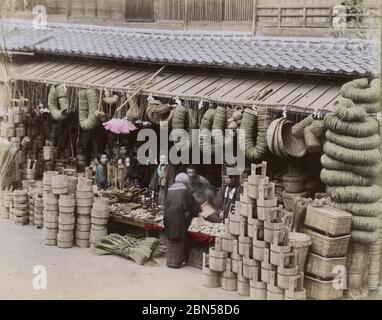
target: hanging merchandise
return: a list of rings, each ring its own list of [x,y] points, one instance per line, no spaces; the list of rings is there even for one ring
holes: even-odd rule
[[[246,109],[244,112],[240,128],[244,130],[245,134],[245,140],[243,141],[240,140],[240,147],[245,154],[247,159],[255,162],[261,160],[264,155],[266,151],[267,143],[267,130],[269,126],[270,122],[267,110],[264,108],[258,108],[257,115],[255,110],[250,109]],[[257,124],[257,130],[256,143],[254,142],[256,122]]]
[[[128,134],[131,132],[136,130],[137,128],[133,123],[128,120],[124,119],[120,119],[114,118],[103,124],[104,128],[116,134]]]
[[[215,109],[208,109],[204,114],[201,121],[200,128],[200,148],[203,153],[208,154],[212,154],[214,151],[214,147],[210,138],[210,133],[212,129],[213,120],[214,120]]]
[[[365,78],[361,79],[354,80],[343,85],[341,89],[341,93],[342,97],[352,100],[356,105],[358,107],[364,108],[367,113],[377,113],[382,110],[381,106],[380,97],[380,79],[374,79],[369,84],[369,80]]]
[[[187,130],[188,117],[188,113],[187,109],[183,106],[182,105],[178,105],[175,109],[174,114],[172,120],[172,129],[175,130]],[[189,140],[184,137],[178,137],[177,141],[175,141],[175,145],[178,150],[185,150],[189,149],[190,145],[189,144]],[[181,133],[181,131],[178,132]]]
[[[126,119],[132,122],[134,122],[138,120],[142,120],[145,110],[139,103],[137,97],[134,97],[130,99],[128,103],[129,104],[129,108],[126,114]]]
[[[53,119],[58,120],[56,121],[61,121],[67,118],[68,114],[69,104],[69,100],[67,94],[67,90],[66,86],[62,85],[60,85],[56,87],[52,86],[49,92],[48,99],[48,103],[49,111]]]
[[[173,114],[172,108],[170,104],[164,104],[157,100],[152,99],[147,102],[146,112],[146,116],[147,120],[151,122],[152,124],[159,125],[161,121],[170,121]]]
[[[82,130],[88,131],[92,130],[97,126],[98,122],[98,118],[96,114],[96,111],[98,107],[99,101],[99,96],[98,92],[94,89],[81,89],[79,92],[79,123]]]

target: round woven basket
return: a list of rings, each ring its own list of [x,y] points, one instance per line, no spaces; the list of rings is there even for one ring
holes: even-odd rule
[[[287,121],[283,124],[282,131],[282,137],[284,149],[287,154],[292,157],[298,158],[302,158],[306,153],[306,148],[303,139],[298,138],[292,134],[292,131],[293,123],[289,121]]]
[[[271,153],[275,154],[274,146],[275,134],[277,127],[280,122],[280,121],[284,120],[283,118],[279,118],[279,119],[274,120],[269,126],[267,130],[266,137],[268,149],[269,149]]]

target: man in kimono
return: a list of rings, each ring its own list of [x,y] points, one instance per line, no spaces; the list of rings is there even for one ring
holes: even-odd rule
[[[157,201],[158,205],[164,206],[168,188],[174,183],[175,179],[175,174],[176,174],[174,166],[168,163],[167,156],[164,154],[160,154],[160,162],[155,171],[150,182],[149,186],[158,196]]]
[[[99,191],[100,190],[104,190],[108,188],[107,168],[108,160],[109,162],[108,156],[106,153],[102,153],[99,159],[99,163],[96,168],[96,183]]]

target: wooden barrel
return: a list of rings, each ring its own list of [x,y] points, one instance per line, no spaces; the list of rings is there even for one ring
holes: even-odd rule
[[[80,177],[78,178],[77,191],[84,191],[84,192],[88,191],[93,191],[93,181],[84,177]]]
[[[56,175],[52,176],[52,183],[51,185],[53,194],[60,195],[68,193],[68,188],[69,186],[68,181],[68,177],[65,175]]]
[[[15,107],[11,108],[13,115],[13,121],[15,124],[19,124],[23,122],[23,112],[21,108],[19,107]]]

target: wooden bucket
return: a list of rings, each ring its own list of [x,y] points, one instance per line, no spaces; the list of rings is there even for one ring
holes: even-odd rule
[[[209,256],[204,252],[203,252],[202,273],[202,285],[205,287],[212,288],[216,288],[220,287],[221,283],[220,273],[218,272],[212,271],[209,267]]]

